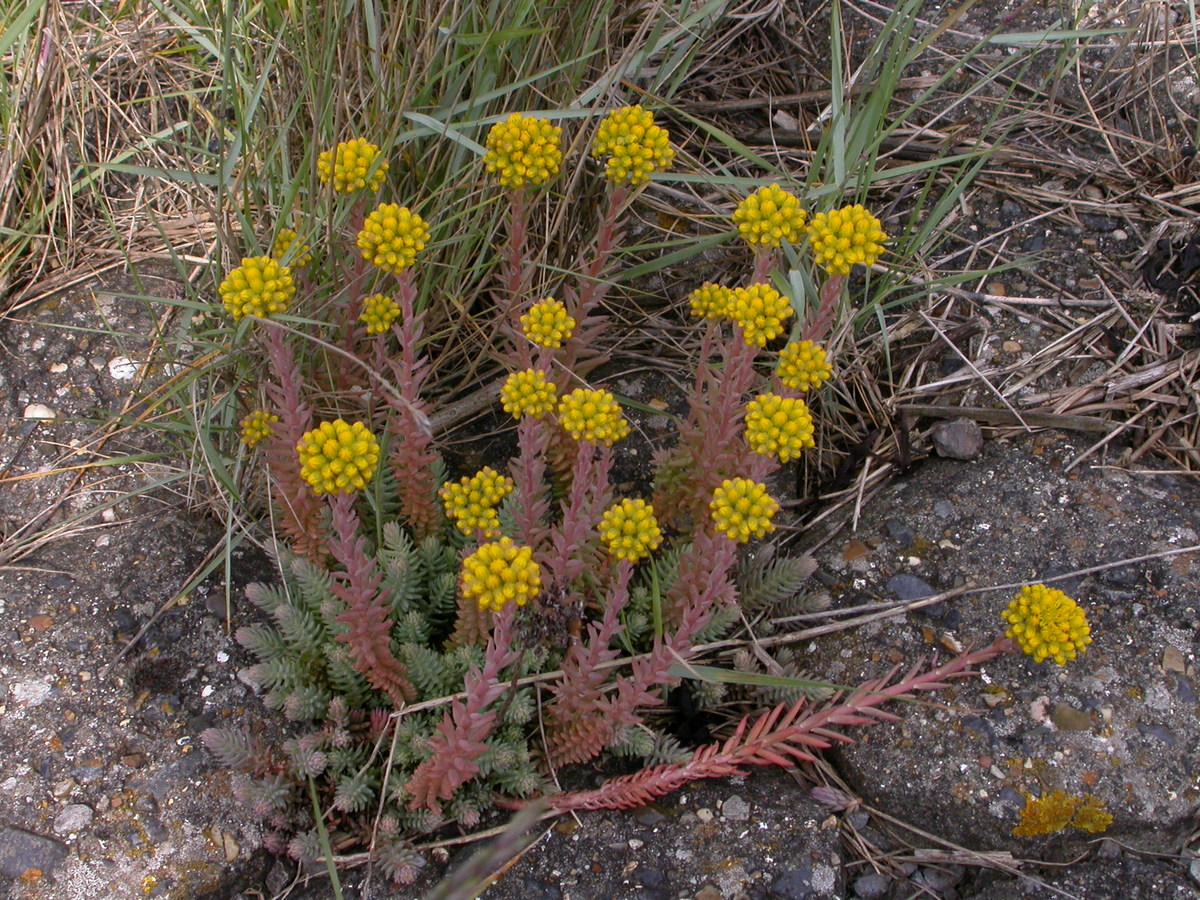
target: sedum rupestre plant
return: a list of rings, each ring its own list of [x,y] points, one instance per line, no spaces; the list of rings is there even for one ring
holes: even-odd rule
[[[669,136],[646,109],[633,105],[604,116],[591,148],[608,186],[594,236],[568,277],[551,280],[528,261],[529,218],[562,166],[562,130],[547,120],[514,113],[490,129],[482,168],[493,178],[508,212],[494,298],[495,355],[508,369],[497,402],[516,424],[517,455],[474,472],[447,474],[433,437],[423,388],[431,372],[417,291],[426,249],[441,239],[437,223],[396,202],[373,202],[386,185],[387,161],[378,147],[359,137],[322,154],[316,162],[329,205],[349,204],[350,233],[318,248],[307,229],[277,228],[269,256],[247,256],[219,285],[223,306],[267,364],[261,399],[242,421],[242,441],[261,455],[278,541],[281,584],[252,586],[246,593],[270,621],[238,629],[236,639],[259,659],[243,676],[295,725],[294,736],[274,747],[244,729],[210,729],[203,742],[237,777],[234,790],[268,826],[267,846],[300,859],[357,852],[403,883],[422,866],[419,837],[446,824],[474,827],[488,811],[547,794],[552,810],[635,806],[692,780],[803,760],[842,737],[838,729],[894,717],[880,706],[940,687],[1014,645],[1005,639],[931,669],[894,673],[818,704],[792,694],[720,743],[688,753],[658,732],[647,713],[663,706],[684,665],[746,611],[793,596],[808,573],[806,561],[772,557],[748,567],[741,547],[774,531],[779,508],[768,479],[815,444],[813,417],[805,399],[833,374],[821,342],[838,312],[852,266],[876,264],[887,239],[878,220],[859,205],[807,214],[798,197],[773,184],[750,195],[733,211],[733,228],[754,250],[753,272],[745,285],[701,284],[689,299],[703,339],[676,444],[659,452],[651,496],[619,496],[609,474],[631,427],[615,394],[588,379],[603,360],[604,306],[623,214],[634,195],[675,157]],[[825,273],[813,313],[794,323],[796,305],[771,282],[784,243],[811,246],[814,266]],[[590,761],[606,751],[639,757],[647,767],[591,792],[555,793],[555,768]],[[1048,638],[1034,645],[1056,660],[1068,650]]]

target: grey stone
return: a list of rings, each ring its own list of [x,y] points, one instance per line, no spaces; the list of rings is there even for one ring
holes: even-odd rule
[[[983,447],[983,436],[980,426],[973,419],[959,418],[940,422],[934,426],[932,437],[935,451],[940,457],[962,460],[972,460],[978,457]]]
[[[750,808],[748,803],[741,797],[735,794],[727,798],[722,805],[721,810],[723,816],[727,819],[733,821],[744,821],[748,819],[750,814]]]
[[[889,537],[905,548],[910,547],[915,539],[915,534],[912,529],[899,519],[892,518],[885,521],[885,527]]]
[[[90,824],[94,815],[93,810],[85,804],[70,804],[62,809],[56,816],[53,823],[53,828],[56,834],[64,835],[83,832]]]
[[[19,828],[0,828],[0,874],[8,878],[18,878],[34,869],[47,876],[68,854],[68,848],[58,840],[30,832]]]
[[[900,601],[907,602],[933,596],[937,591],[926,582],[916,576],[906,573],[902,573],[891,577],[886,584],[887,589],[894,594]]]
[[[941,519],[948,519],[955,513],[955,506],[951,501],[945,500],[939,500],[934,503],[933,508],[934,515]]]
[[[893,879],[881,873],[872,873],[858,878],[853,882],[853,889],[859,900],[878,900],[886,895]]]

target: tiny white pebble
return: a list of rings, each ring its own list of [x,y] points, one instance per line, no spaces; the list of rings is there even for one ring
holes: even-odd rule
[[[108,369],[110,374],[113,379],[118,381],[129,380],[135,377],[138,373],[140,365],[126,357],[116,357],[108,362]]]
[[[24,418],[29,419],[34,419],[51,420],[57,418],[57,413],[51,408],[43,404],[33,403],[25,407],[24,412]]]

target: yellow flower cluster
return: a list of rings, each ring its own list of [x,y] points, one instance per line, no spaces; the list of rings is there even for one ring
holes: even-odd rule
[[[711,282],[706,282],[691,292],[689,299],[692,316],[715,319],[724,317],[734,290]]]
[[[798,457],[804,449],[814,447],[814,427],[811,415],[803,400],[768,393],[760,395],[747,405],[745,422],[747,442],[752,450],[761,455],[774,456],[782,462]]]
[[[556,349],[561,347],[564,340],[568,340],[573,333],[576,323],[568,313],[564,304],[553,298],[546,298],[532,306],[527,313],[521,316],[520,320],[524,335],[532,342],[543,347]]]
[[[561,129],[548,120],[513,113],[505,120],[496,124],[490,129],[485,142],[487,151],[484,160],[488,172],[497,176],[503,186],[515,189],[527,184],[537,186],[549,181],[559,172],[562,159],[561,148]]]
[[[608,157],[604,176],[615,184],[639,185],[649,181],[651,174],[669,167],[674,157],[668,132],[654,123],[652,114],[638,105],[615,110],[607,114],[599,127],[591,152],[592,158]]]
[[[815,213],[808,229],[809,237],[816,263],[833,275],[848,275],[854,264],[872,265],[884,249],[883,242],[887,240],[887,235],[883,232],[880,220],[873,216],[860,203],[827,212]]]
[[[742,238],[750,245],[777,248],[785,241],[795,245],[805,233],[806,212],[800,207],[798,197],[771,183],[745,198],[735,209],[732,218]]]
[[[724,312],[741,330],[744,341],[751,346],[763,347],[783,331],[783,324],[793,313],[789,299],[767,284],[762,283],[733,289],[728,299]]]
[[[1018,837],[1029,837],[1054,833],[1070,826],[1092,833],[1103,833],[1114,820],[1096,796],[1089,794],[1077,797],[1056,789],[1037,799],[1025,794],[1026,804],[1020,813],[1020,821],[1011,833]]]
[[[559,423],[575,441],[602,442],[609,445],[625,437],[629,431],[629,427],[613,394],[606,390],[592,390],[579,388],[573,391],[561,399],[558,410]]]
[[[505,537],[497,541],[484,544],[464,560],[462,568],[462,581],[464,598],[477,601],[480,609],[501,610],[506,603],[514,602],[519,606],[536,597],[541,585],[540,567],[533,559],[531,547],[515,545],[510,538]]]
[[[1076,657],[1077,653],[1084,652],[1091,641],[1089,624],[1083,611],[1076,602],[1061,591],[1038,584],[1022,588],[1001,615],[1010,626],[1005,635],[1018,641],[1022,650],[1039,663],[1049,658],[1062,665]]]
[[[617,559],[636,561],[645,557],[662,543],[662,533],[651,506],[641,499],[623,499],[611,507],[603,514],[599,527],[599,534],[610,555]]]
[[[386,159],[380,158],[379,147],[360,137],[338,144],[334,151],[325,151],[319,154],[317,162],[318,177],[323,184],[332,184],[336,192],[349,193],[366,188],[374,192],[381,186],[389,165]]]
[[[500,503],[514,488],[514,481],[489,467],[485,467],[474,475],[462,478],[457,483],[447,482],[439,491],[447,516],[453,520],[460,531],[469,536],[480,530],[489,541],[499,536],[499,520],[496,509]]]
[[[272,423],[280,421],[280,417],[265,410],[255,410],[244,417],[240,423],[240,440],[247,447],[252,449],[259,443],[270,435],[272,431]]]
[[[765,485],[743,478],[725,479],[714,492],[710,508],[713,523],[717,530],[736,542],[743,543],[754,537],[761,537],[773,529],[772,518],[779,508],[777,502],[768,495]]]
[[[832,376],[832,368],[828,361],[824,349],[810,341],[791,341],[780,353],[776,371],[781,383],[785,386],[802,392],[818,388]]]
[[[229,272],[219,287],[219,294],[226,309],[235,322],[247,315],[266,317],[285,310],[296,291],[290,269],[269,256],[242,258],[241,265]]]
[[[400,316],[400,306],[390,297],[383,294],[375,294],[364,299],[362,311],[359,317],[359,321],[366,326],[368,336],[387,332],[391,325]]]
[[[311,247],[300,239],[296,230],[284,227],[279,229],[272,247],[271,256],[281,262],[291,253],[290,265],[294,267],[303,267],[312,261]]]
[[[331,422],[325,422],[302,436],[296,447],[301,465],[301,476],[313,489],[316,494],[347,493],[363,489],[372,478],[380,456],[380,447],[374,435],[360,422],[348,423],[340,418]]]
[[[557,387],[539,370],[529,369],[509,374],[501,389],[501,401],[504,410],[518,420],[527,415],[542,417],[553,410],[557,402]]]
[[[357,236],[357,245],[364,259],[381,269],[397,275],[413,264],[416,254],[423,250],[430,237],[430,231],[421,216],[397,204],[381,204],[367,216],[362,229]]]

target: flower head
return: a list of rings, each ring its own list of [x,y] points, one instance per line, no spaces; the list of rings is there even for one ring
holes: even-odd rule
[[[745,343],[752,346],[763,347],[783,331],[783,323],[794,314],[789,299],[767,284],[762,283],[740,288],[733,289],[726,305],[725,315],[739,326]]]
[[[726,315],[729,302],[733,295],[734,289],[726,287],[710,282],[706,282],[691,292],[689,296],[689,302],[693,316],[715,319]]]
[[[579,388],[573,391],[559,401],[558,416],[560,423],[575,441],[601,442],[610,445],[628,435],[629,427],[613,394],[605,390],[592,390]]]
[[[379,147],[362,138],[356,138],[349,141],[339,143],[333,151],[325,151],[320,154],[317,161],[318,176],[322,184],[332,184],[336,192],[349,193],[366,188],[374,192],[381,186],[388,167],[388,161],[380,157]]]
[[[562,156],[560,147],[562,131],[548,120],[513,113],[507,119],[492,126],[486,138],[487,152],[484,159],[488,172],[495,175],[505,187],[515,189],[527,184],[537,186],[549,181],[559,172]]]
[[[747,441],[753,451],[762,455],[774,456],[782,462],[798,457],[806,446],[810,448],[816,446],[813,438],[814,428],[812,418],[803,400],[768,393],[760,395],[747,405],[745,424]]]
[[[777,248],[785,241],[794,245],[804,233],[806,213],[800,206],[798,197],[771,183],[746,197],[735,209],[732,218],[742,238],[750,245]]]
[[[639,185],[648,181],[652,173],[667,169],[675,156],[667,131],[653,122],[653,114],[638,105],[621,108],[608,113],[599,127],[591,152],[593,158],[609,157],[604,176],[615,184]]]
[[[644,558],[662,543],[662,534],[652,508],[643,499],[623,499],[611,507],[603,514],[599,527],[600,538],[613,558],[634,561]]]
[[[873,216],[860,203],[827,212],[817,212],[807,228],[816,263],[832,275],[848,275],[852,266],[858,264],[872,266],[884,248],[882,243],[887,240],[887,235],[883,232],[880,220]]]
[[[247,315],[253,315],[264,318],[285,310],[296,291],[290,269],[269,256],[242,258],[241,265],[229,272],[219,287],[219,293],[224,306],[235,322]]]
[[[313,489],[316,494],[349,493],[363,489],[372,478],[380,456],[380,447],[374,435],[360,422],[348,423],[340,418],[320,425],[302,436],[296,447],[301,465],[301,476]]]
[[[568,313],[564,304],[554,298],[546,298],[532,306],[528,312],[520,317],[523,333],[530,341],[541,346],[556,349],[561,347],[563,341],[569,339],[573,333],[576,323]]]
[[[776,372],[782,384],[787,387],[802,392],[818,388],[832,376],[832,369],[823,348],[810,341],[803,340],[790,342],[780,353]]]
[[[281,262],[290,255],[290,265],[297,267],[303,267],[312,261],[311,247],[300,239],[296,230],[284,227],[279,229],[272,247],[271,256]]]
[[[477,600],[480,609],[501,610],[507,602],[515,602],[519,606],[536,596],[541,586],[540,568],[532,557],[532,548],[525,546],[516,546],[508,536],[497,541],[484,544],[464,560],[462,568],[462,584],[465,598]]]
[[[714,526],[733,541],[743,543],[754,537],[761,537],[775,528],[771,520],[778,509],[778,503],[768,495],[765,485],[743,478],[725,479],[715,492],[709,506]]]
[[[428,226],[420,216],[397,204],[381,204],[367,216],[362,229],[357,236],[357,245],[365,259],[381,269],[397,274],[413,264],[416,254],[424,249],[430,237]]]
[[[1022,588],[1002,614],[1002,618],[1010,624],[1005,636],[1018,640],[1022,650],[1039,663],[1049,658],[1061,665],[1074,658],[1090,644],[1090,627],[1083,611],[1076,602],[1061,591],[1038,584]]]
[[[516,419],[529,415],[539,418],[554,410],[557,400],[557,388],[540,370],[530,369],[510,374],[501,389],[502,408]]]
[[[448,517],[454,520],[459,530],[469,536],[480,530],[488,540],[499,536],[499,521],[496,508],[500,503],[514,488],[513,480],[500,474],[490,467],[485,467],[474,475],[443,485],[439,492]]]
[[[387,331],[400,314],[400,306],[390,297],[383,294],[375,294],[364,299],[362,311],[359,317],[359,321],[366,326],[367,335],[381,334]]]
[[[241,442],[248,448],[253,448],[272,433],[272,423],[279,422],[281,417],[266,410],[256,410],[243,417],[240,423],[241,430],[240,435]]]

